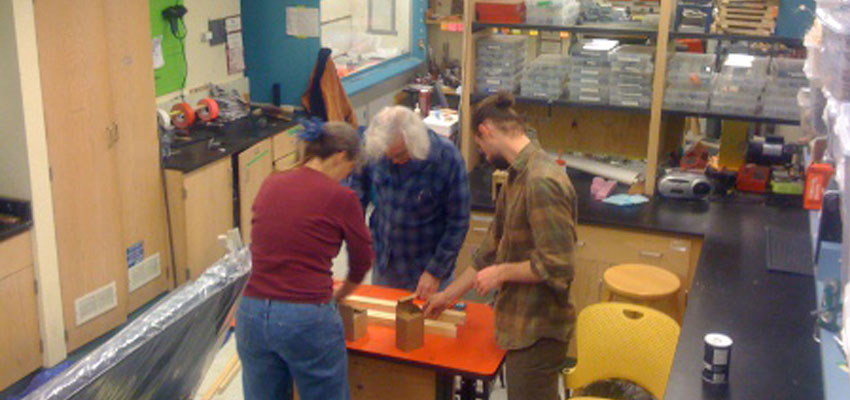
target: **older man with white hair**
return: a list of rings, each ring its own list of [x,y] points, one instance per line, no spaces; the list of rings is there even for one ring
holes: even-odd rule
[[[418,115],[408,108],[400,106],[385,107],[373,119],[365,134],[365,147],[368,163],[352,180],[352,187],[359,192],[364,211],[370,202],[375,206],[370,221],[376,255],[376,263],[373,269],[373,283],[413,291],[422,299],[426,299],[450,283],[458,254],[462,246],[469,226],[470,208],[470,190],[465,163],[458,149],[448,140],[428,130]]]

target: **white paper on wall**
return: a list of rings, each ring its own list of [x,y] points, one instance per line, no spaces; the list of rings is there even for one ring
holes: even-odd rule
[[[165,64],[163,53],[162,44],[163,36],[161,35],[153,38],[153,61],[154,65],[153,66],[155,70],[162,68]]]
[[[227,46],[228,74],[234,74],[242,72],[245,70],[244,54],[243,47],[242,32],[240,31],[228,33],[226,38]]]

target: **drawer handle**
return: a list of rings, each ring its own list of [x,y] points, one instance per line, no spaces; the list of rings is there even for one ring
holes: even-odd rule
[[[663,254],[659,252],[649,251],[641,251],[640,254],[641,256],[659,259],[663,258]]]
[[[485,233],[489,230],[487,228],[479,227],[473,227],[472,230],[476,232],[481,232]]]

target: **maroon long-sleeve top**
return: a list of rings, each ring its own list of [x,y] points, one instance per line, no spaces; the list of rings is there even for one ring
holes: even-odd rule
[[[349,271],[347,280],[360,283],[373,262],[372,238],[366,225],[359,199],[355,192],[320,172],[307,167],[300,167],[288,172],[273,174],[264,181],[253,205],[251,245],[253,269],[244,295],[251,297],[302,303],[325,303],[331,300],[333,291],[332,260],[338,253],[342,242],[346,241],[349,258]]]

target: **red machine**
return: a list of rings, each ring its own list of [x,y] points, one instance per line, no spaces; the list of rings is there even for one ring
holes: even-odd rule
[[[768,186],[770,175],[770,168],[753,164],[746,164],[739,169],[737,178],[736,187],[739,191],[744,191],[762,193],[766,192]]]

